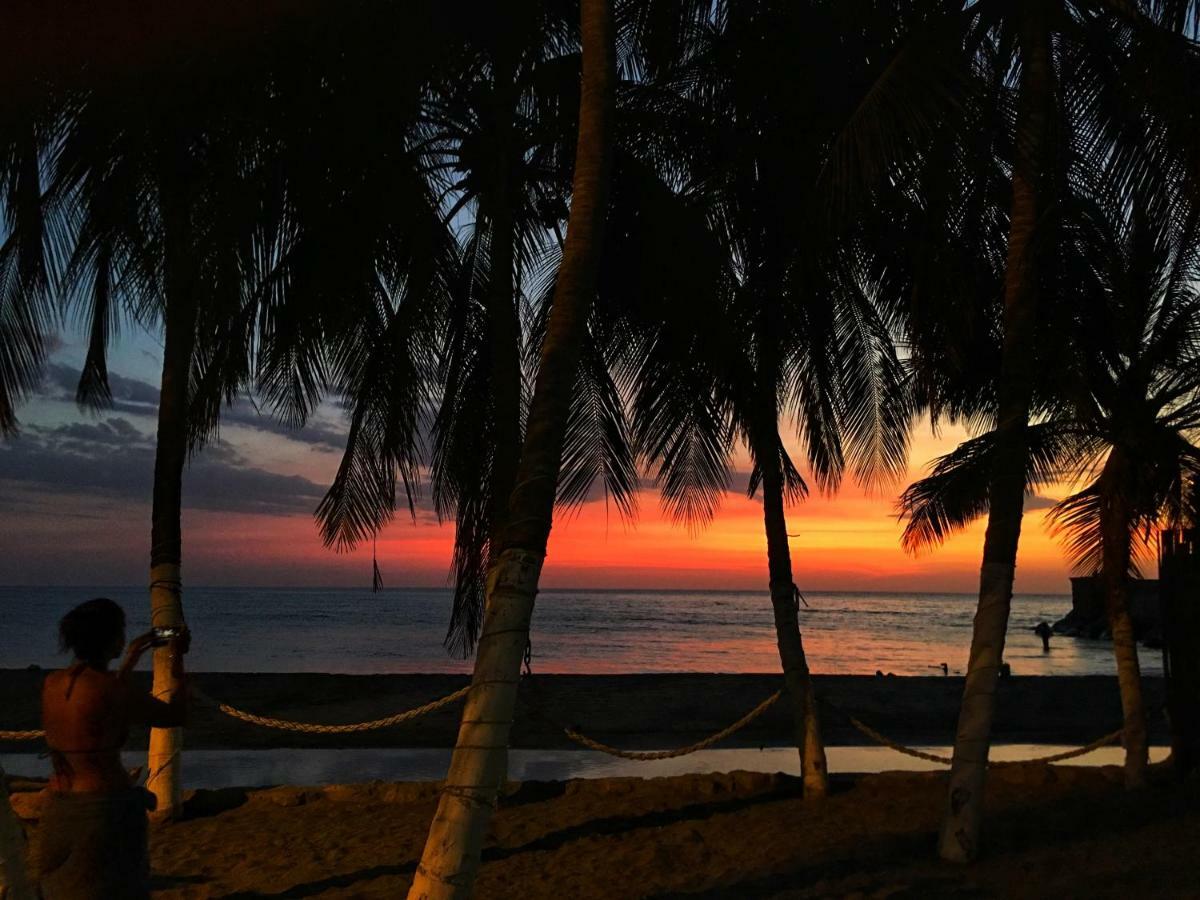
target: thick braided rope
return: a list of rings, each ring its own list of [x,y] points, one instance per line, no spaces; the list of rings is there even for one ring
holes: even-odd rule
[[[922,751],[897,743],[854,717],[850,716],[849,721],[860,733],[883,746],[905,755],[920,759],[945,765],[949,765],[953,762],[951,758]]]
[[[675,758],[687,755],[707,748],[740,730],[760,716],[780,698],[782,691],[776,691],[739,720],[722,730],[694,744],[672,750],[649,752],[639,752],[625,751],[596,741],[569,727],[563,729],[569,739],[587,748],[620,758],[638,761],[649,761]]]
[[[41,730],[26,730],[22,731],[0,730],[0,741],[29,741],[41,739],[45,736],[45,732]]]
[[[263,716],[252,713],[212,699],[194,687],[191,692],[198,698],[213,705],[227,716],[263,727],[309,734],[339,734],[363,732],[392,726],[415,719],[444,707],[466,696],[472,687],[468,684],[455,692],[419,707],[379,719],[359,723],[334,725],[306,723]]]
[[[1028,764],[1044,764],[1062,761],[1082,756],[1115,742],[1121,737],[1124,729],[1118,729],[1081,747],[1046,756],[1023,760],[989,761],[989,765],[995,767]],[[888,748],[905,755],[945,765],[953,764],[952,758],[921,751],[895,742],[851,715],[848,720],[863,735]]]
[[[1124,728],[1114,731],[1097,739],[1089,744],[1081,747],[1051,755],[1024,760],[1004,761],[997,761],[989,764],[995,766],[1005,766],[1029,763],[1050,763],[1070,759],[1081,756],[1118,741],[1122,735]]]

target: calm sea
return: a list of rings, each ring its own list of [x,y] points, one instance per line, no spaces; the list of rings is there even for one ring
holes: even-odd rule
[[[189,665],[194,671],[383,673],[468,672],[471,662],[450,657],[441,646],[451,597],[445,589],[390,589],[377,594],[358,589],[191,588],[183,599],[194,639]],[[769,599],[764,592],[569,591],[547,591],[539,595],[532,632],[534,671],[566,673],[715,672],[771,672],[778,668]],[[800,613],[811,668],[817,673],[936,675],[945,661],[952,673],[966,668],[975,602],[973,594],[808,593]],[[56,620],[72,605],[100,594],[111,597],[126,607],[132,635],[148,626],[148,597],[144,588],[0,588],[0,668],[62,665],[56,646]],[[1023,594],[1014,599],[1006,656],[1016,675],[1108,674],[1115,671],[1109,642],[1055,637],[1048,655],[1030,629],[1041,620],[1053,622],[1071,608],[1069,596]],[[1161,672],[1160,653],[1141,650],[1144,672]]]

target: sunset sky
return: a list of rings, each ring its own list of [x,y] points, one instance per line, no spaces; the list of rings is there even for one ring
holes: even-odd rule
[[[21,409],[22,435],[0,445],[0,513],[4,521],[0,583],[12,585],[125,585],[142,583],[147,565],[159,348],[149,336],[126,333],[112,357],[114,407],[98,415],[81,412],[71,400],[84,347],[69,335],[55,351],[39,396]],[[244,402],[227,413],[219,439],[193,460],[184,479],[184,575],[195,585],[354,585],[370,583],[370,547],[339,555],[322,547],[311,514],[336,468],[345,427],[339,410],[327,406],[302,432],[288,432]],[[641,494],[637,521],[628,522],[598,499],[571,516],[557,516],[543,582],[547,587],[765,588],[767,580],[760,504],[744,497],[746,460],[742,457],[732,486],[713,525],[695,535],[663,518],[653,490]],[[796,579],[802,590],[974,591],[983,531],[982,522],[938,550],[914,558],[901,551],[894,502],[901,485],[875,496],[850,483],[834,498],[815,496],[788,511]],[[419,503],[417,521],[401,515],[378,539],[379,560],[387,586],[446,584],[453,530]],[[1017,592],[1066,592],[1068,568],[1042,520],[1052,497],[1036,497],[1029,502],[1017,575]],[[909,480],[964,436],[960,430],[945,430],[935,438],[924,425],[915,434]]]

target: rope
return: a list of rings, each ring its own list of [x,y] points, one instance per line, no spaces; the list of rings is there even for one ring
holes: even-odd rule
[[[146,789],[150,789],[152,784],[175,762],[178,760],[181,754],[181,748],[176,748],[168,757],[157,769],[147,775],[145,783]]]
[[[39,740],[45,736],[45,732],[41,730],[29,730],[19,731],[0,730],[0,741],[28,741]]]
[[[1042,764],[1055,762],[1082,756],[1102,747],[1116,742],[1123,735],[1123,728],[1114,731],[1097,739],[1089,744],[1082,747],[1050,755],[1026,760],[1008,761],[998,761],[990,764],[996,766],[1007,766],[1033,763]]]
[[[262,716],[216,701],[193,686],[190,691],[197,698],[214,706],[221,712],[230,717],[263,727],[309,734],[339,734],[363,732],[388,727],[406,722],[437,710],[466,696],[472,690],[469,684],[455,692],[419,707],[379,719],[351,724],[332,725],[307,723]]]
[[[192,685],[191,692],[198,699],[215,707],[227,716],[263,727],[309,734],[334,734],[357,733],[384,728],[410,721],[437,710],[466,696],[472,688],[469,684],[457,691],[419,707],[376,720],[338,725],[306,723],[258,715],[215,700]],[[693,744],[672,750],[643,752],[627,751],[601,743],[583,734],[573,727],[552,723],[563,731],[568,739],[586,748],[620,758],[636,761],[650,761],[677,758],[703,750],[725,739],[748,725],[760,716],[780,698],[782,691],[776,691],[741,718],[727,727]],[[943,765],[952,765],[952,758],[924,751],[898,743],[846,712],[847,719],[853,727],[870,740],[904,755]],[[1124,732],[1119,728],[1081,747],[1041,757],[1014,761],[990,761],[989,765],[1049,764],[1079,757],[1116,742]],[[0,730],[0,741],[31,741],[43,738],[45,733],[40,730],[10,731]],[[524,662],[526,675],[530,675],[531,647],[527,642]],[[547,718],[539,710],[539,718]]]
[[[1123,733],[1123,729],[1118,729],[1081,747],[1045,756],[1022,760],[1002,761],[989,761],[989,765],[995,767],[1029,764],[1047,764],[1083,756],[1118,740]],[[849,716],[849,721],[860,733],[883,746],[905,755],[920,759],[945,765],[952,765],[952,758],[922,751],[895,742],[853,716]]]
[[[639,761],[653,761],[681,757],[707,748],[740,730],[759,717],[780,698],[782,691],[776,691],[743,717],[724,729],[694,744],[672,750],[649,752],[639,752],[625,751],[599,742],[580,733],[572,727],[564,727],[563,731],[568,738],[586,748],[624,759]]]
[[[920,759],[945,765],[949,765],[953,762],[951,758],[922,751],[895,742],[863,723],[851,715],[848,720],[858,731],[868,738],[888,748],[905,755]]]

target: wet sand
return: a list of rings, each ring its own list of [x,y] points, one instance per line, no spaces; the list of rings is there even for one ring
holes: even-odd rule
[[[780,686],[778,675],[673,674],[596,676],[535,675],[523,684],[511,745],[520,748],[573,749],[557,724],[576,726],[593,738],[624,748],[659,748],[686,745],[734,722]],[[201,674],[193,676],[200,689],[214,698],[262,715],[331,724],[375,719],[429,702],[466,684],[460,675]],[[847,712],[899,742],[952,744],[963,680],[957,677],[816,676],[817,690],[823,702],[823,731],[830,745],[862,744],[865,739],[849,725]],[[1115,676],[1018,677],[1000,681],[993,738],[999,743],[1084,744],[1119,727],[1122,718]],[[408,724],[360,734],[310,735],[270,730],[233,720],[206,706],[196,703],[187,732],[187,746],[202,749],[250,749],[276,747],[452,747],[461,707],[458,703]],[[0,670],[0,729],[37,728],[39,690],[44,671]],[[761,718],[720,746],[733,748],[790,744],[790,715],[785,703],[778,703]],[[1144,678],[1147,708],[1154,711],[1162,705],[1162,678]],[[1168,738],[1160,715],[1151,717],[1151,741],[1164,744]],[[3,745],[4,750],[29,752],[39,747],[32,743]],[[141,746],[146,736],[135,732],[128,746]]]
[[[752,773],[510,784],[490,828],[476,895],[481,900],[632,900],[848,897],[931,898],[1200,897],[1194,849],[1200,845],[1200,783],[1169,784],[1163,771],[1154,773],[1159,783],[1132,795],[1121,788],[1119,770],[1028,765],[994,770],[989,779],[984,858],[973,867],[942,865],[934,859],[935,834],[945,791],[945,775],[894,773],[834,778],[833,793],[822,801],[803,801],[795,778]],[[401,898],[408,887],[436,801],[437,785],[374,783],[369,785],[195,792],[183,820],[151,829],[155,898]],[[37,797],[18,783],[14,803],[29,819],[37,819]]]

